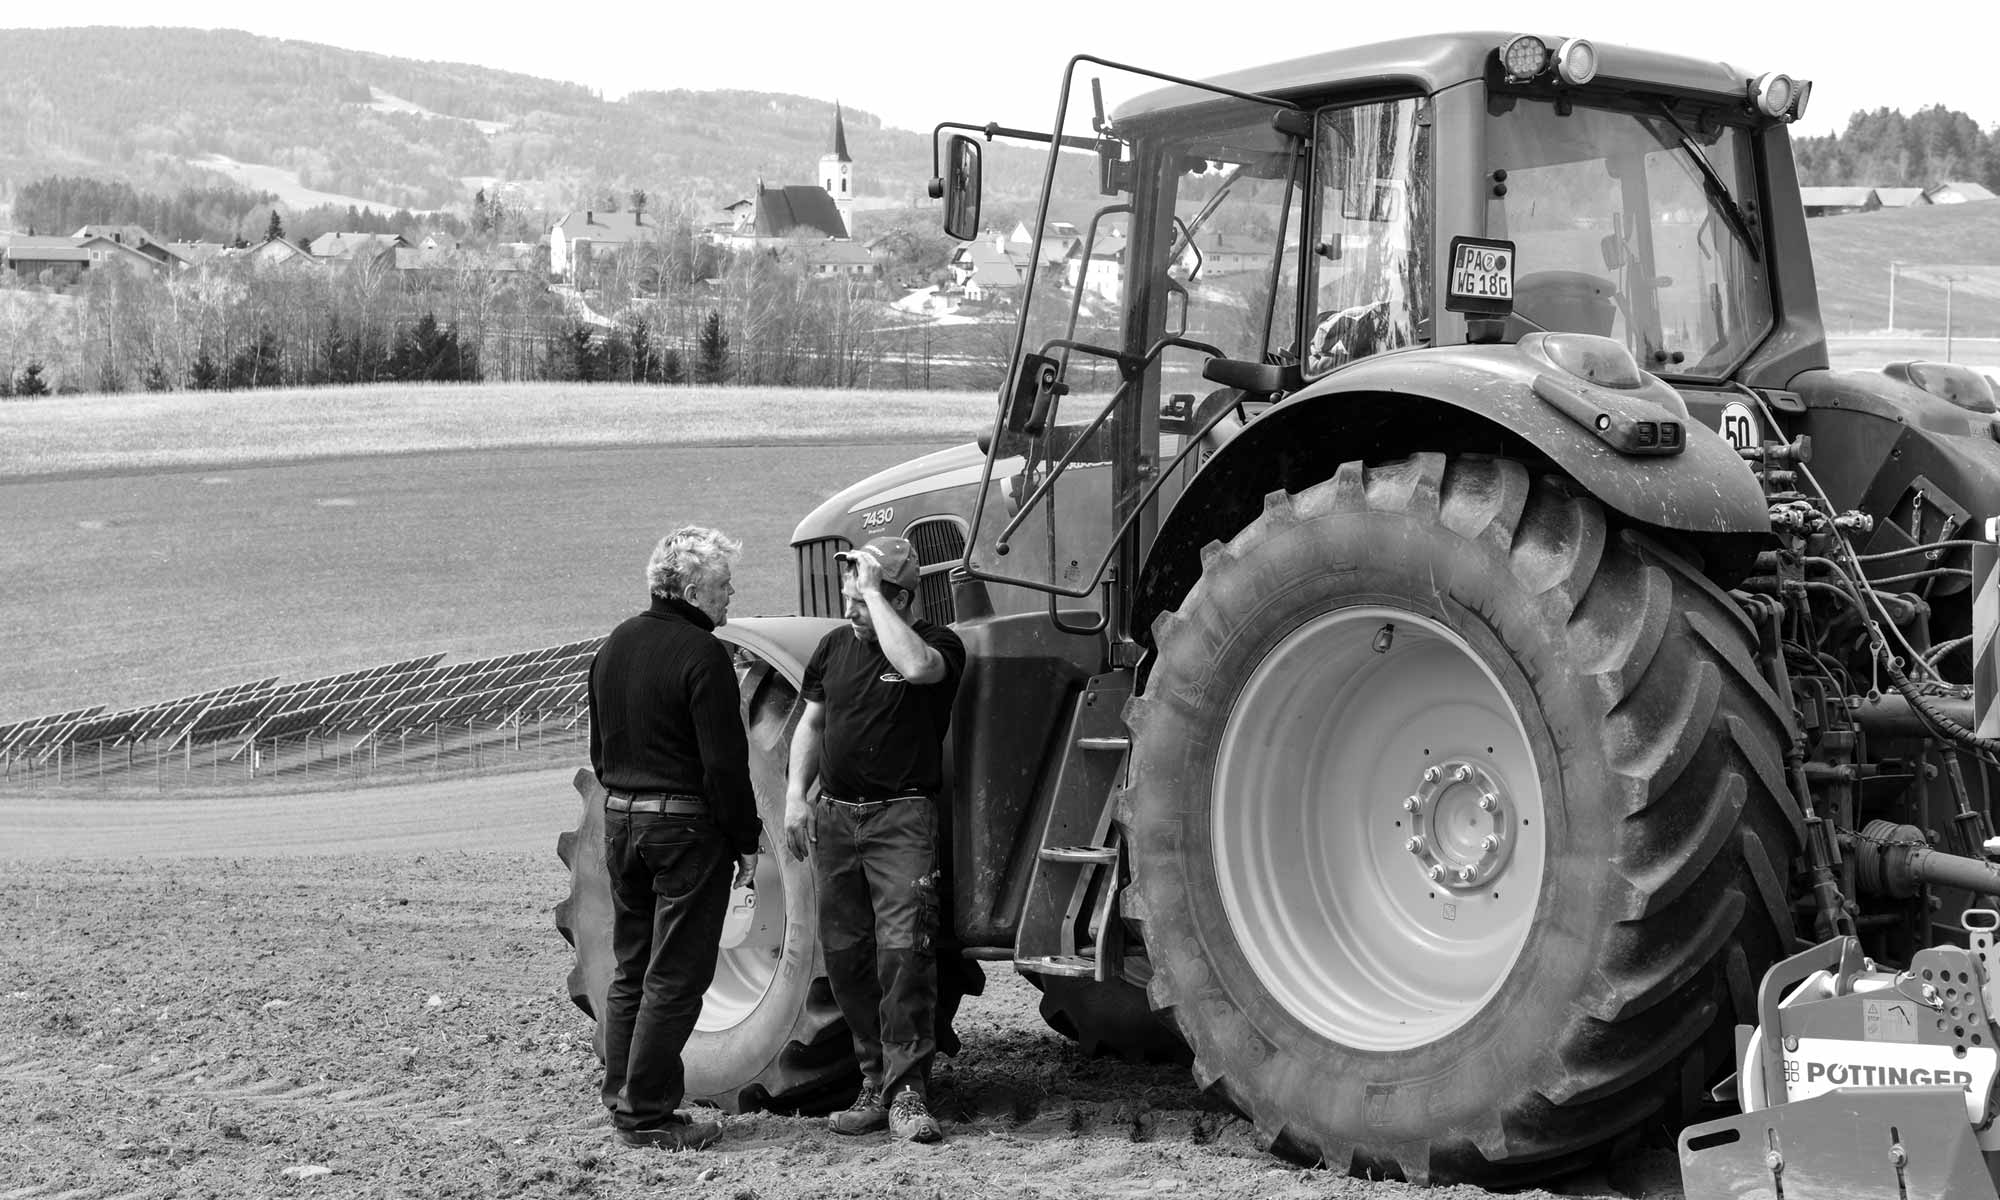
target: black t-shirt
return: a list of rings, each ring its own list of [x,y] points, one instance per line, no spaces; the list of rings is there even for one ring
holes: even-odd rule
[[[941,654],[945,664],[945,676],[934,684],[908,684],[890,662],[877,642],[864,640],[847,626],[830,631],[820,642],[806,669],[801,694],[806,700],[825,704],[825,718],[820,757],[821,788],[843,800],[876,799],[919,791],[935,795],[942,787],[942,746],[965,661],[964,645],[952,629],[919,618],[911,626],[922,640]]]

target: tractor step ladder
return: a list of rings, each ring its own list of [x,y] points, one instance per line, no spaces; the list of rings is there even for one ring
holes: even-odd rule
[[[1131,684],[1129,671],[1094,677],[1077,700],[1068,728],[1067,751],[1058,769],[1018,933],[1015,965],[1022,973],[1103,981],[1118,978],[1123,954],[1122,923],[1118,911],[1118,873],[1124,847],[1114,821],[1117,788],[1129,743],[1122,722],[1122,706]]]

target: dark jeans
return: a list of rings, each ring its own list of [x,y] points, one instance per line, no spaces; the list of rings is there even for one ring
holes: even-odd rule
[[[821,943],[830,986],[851,1031],[863,1077],[889,1097],[907,1087],[925,1095],[934,1051],[939,907],[935,801],[912,797],[878,804],[849,805],[822,798],[819,804],[815,854]]]
[[[643,1129],[671,1123],[685,1092],[681,1054],[700,1013],[704,994],[713,979],[734,860],[723,837],[706,818],[606,811],[605,820],[606,857],[614,909],[613,942],[615,965],[604,1013],[606,1076],[601,1095],[618,1128]]]

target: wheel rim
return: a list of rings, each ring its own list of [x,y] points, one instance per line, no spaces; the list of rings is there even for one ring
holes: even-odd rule
[[[1359,605],[1322,615],[1294,630],[1255,666],[1226,723],[1214,781],[1212,828],[1218,882],[1233,931],[1254,973],[1293,1016],[1323,1036],[1366,1050],[1394,1050],[1428,1044],[1471,1019],[1502,986],[1528,937],[1538,905],[1545,852],[1542,788],[1523,723],[1498,679],[1464,639],[1438,622],[1401,609]]]
[[[725,930],[723,948],[718,951],[715,976],[705,995],[695,1030],[709,1034],[731,1028],[742,1022],[758,1007],[776,976],[782,957],[787,923],[783,871],[772,854],[760,854],[756,876],[755,909],[741,940],[732,943],[730,931]]]

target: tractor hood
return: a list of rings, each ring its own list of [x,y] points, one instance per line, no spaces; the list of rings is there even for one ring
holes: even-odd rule
[[[964,443],[890,467],[844,489],[817,507],[800,522],[791,538],[794,546],[831,537],[841,537],[856,545],[870,537],[885,534],[901,535],[912,522],[928,516],[949,515],[970,521],[985,465],[985,456],[975,443]]]

